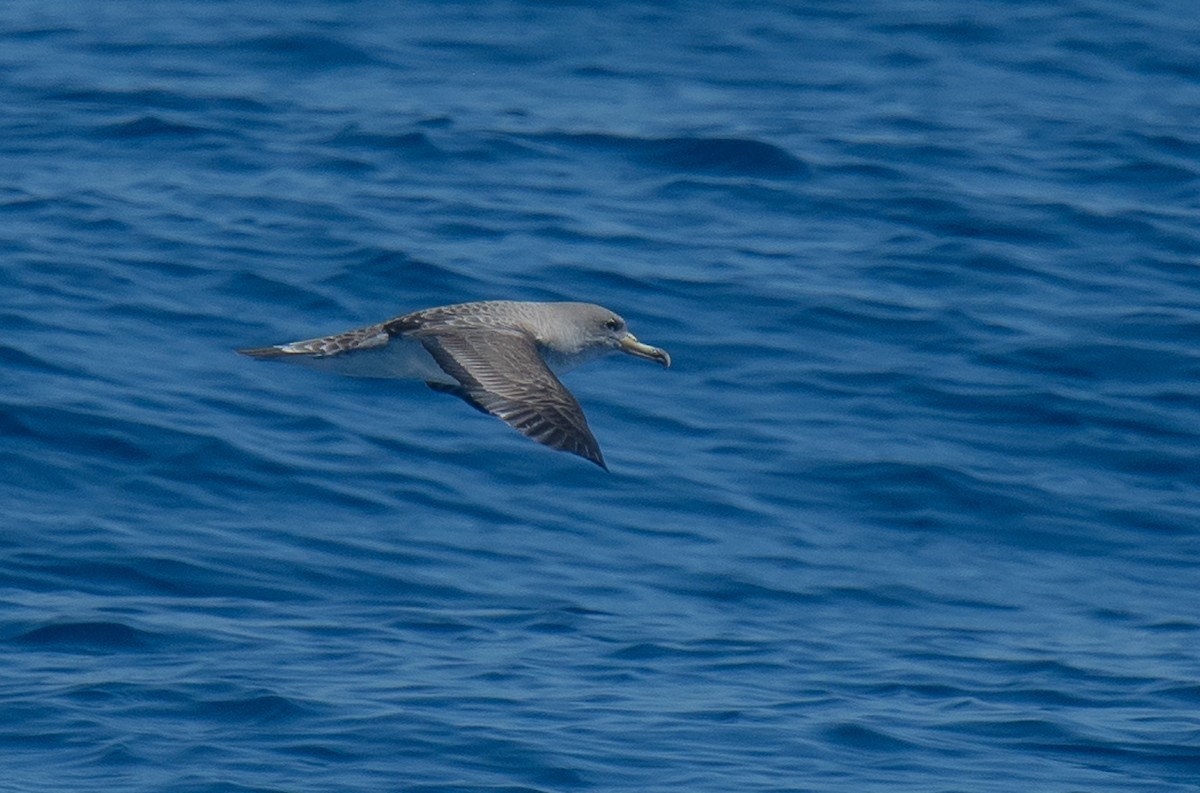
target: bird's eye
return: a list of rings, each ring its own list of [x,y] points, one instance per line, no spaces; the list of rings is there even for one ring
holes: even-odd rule
[[[617,331],[621,326],[621,321],[614,317],[607,320],[604,324],[607,329],[611,331]]]

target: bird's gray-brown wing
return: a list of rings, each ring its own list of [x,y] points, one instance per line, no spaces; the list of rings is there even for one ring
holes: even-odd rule
[[[460,397],[478,409],[499,418],[530,439],[555,449],[574,453],[607,469],[597,442],[589,428],[579,403],[546,365],[529,336],[516,330],[455,330],[450,333],[429,329],[414,333],[442,369],[460,385],[429,383],[431,388]]]
[[[380,347],[387,344],[390,336],[382,323],[329,336],[261,348],[241,349],[238,353],[257,358],[273,358],[294,355],[304,355],[316,357],[326,357],[354,351]]]

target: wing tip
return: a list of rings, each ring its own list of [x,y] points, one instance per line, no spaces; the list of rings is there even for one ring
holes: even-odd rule
[[[597,442],[591,437],[584,447],[575,453],[592,462],[607,472],[609,469]]]
[[[580,457],[593,463],[607,472],[610,470],[602,454],[598,444],[592,436],[584,439],[579,439],[584,442],[574,446],[565,444],[550,447],[561,451],[565,451]]]
[[[254,358],[271,358],[284,356],[290,354],[280,346],[270,346],[268,347],[236,349],[235,352],[241,355]]]

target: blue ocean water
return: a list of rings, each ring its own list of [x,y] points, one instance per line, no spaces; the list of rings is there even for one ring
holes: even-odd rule
[[[1200,46],[1191,2],[891,2],[559,4],[487,2],[6,0],[0,14],[0,791],[1194,791],[1200,782]],[[356,380],[238,358],[232,349],[329,333],[434,304],[494,298],[594,300],[621,312],[641,339],[671,351],[674,368],[610,358],[569,375],[613,472],[536,446],[497,422],[417,384]]]

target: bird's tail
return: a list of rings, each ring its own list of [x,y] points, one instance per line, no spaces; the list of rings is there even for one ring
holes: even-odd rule
[[[273,358],[296,354],[296,352],[287,350],[283,345],[266,347],[241,349],[236,350],[237,353],[255,358]]]

